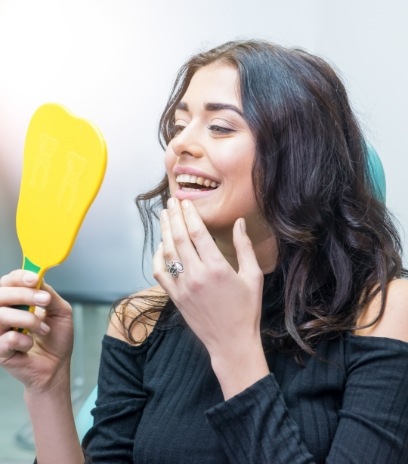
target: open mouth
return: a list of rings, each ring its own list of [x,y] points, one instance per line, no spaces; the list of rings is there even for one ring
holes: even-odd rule
[[[203,191],[214,190],[220,186],[220,184],[216,182],[206,178],[188,174],[181,174],[176,177],[176,180],[180,187],[183,191]]]

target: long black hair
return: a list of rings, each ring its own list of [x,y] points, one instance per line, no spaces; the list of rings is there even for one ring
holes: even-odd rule
[[[407,274],[402,265],[400,240],[392,219],[383,202],[378,199],[368,171],[367,148],[360,128],[351,108],[344,85],[332,67],[324,60],[299,49],[286,48],[261,40],[230,42],[193,56],[180,69],[160,121],[159,138],[164,149],[172,138],[175,107],[184,94],[195,72],[204,66],[217,62],[228,63],[238,70],[243,114],[256,140],[256,152],[252,175],[259,207],[276,238],[279,254],[277,268],[269,281],[282,308],[275,316],[274,324],[266,330],[267,336],[284,341],[283,346],[297,347],[312,354],[314,344],[322,337],[335,336],[347,330],[353,330],[363,309],[380,290],[382,295],[380,317],[383,311],[387,284],[393,279]],[[165,176],[154,189],[137,197],[136,201],[145,227],[146,237],[153,241],[153,225],[158,213],[166,204],[169,194],[168,180]],[[150,311],[175,310],[165,297],[163,305],[155,298]],[[132,326],[127,328],[130,340]]]

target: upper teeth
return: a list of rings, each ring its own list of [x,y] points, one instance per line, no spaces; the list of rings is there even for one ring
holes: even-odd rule
[[[187,174],[181,174],[176,177],[176,181],[179,183],[187,183],[196,184],[209,188],[209,187],[213,188],[217,188],[220,184],[214,181],[193,175]]]

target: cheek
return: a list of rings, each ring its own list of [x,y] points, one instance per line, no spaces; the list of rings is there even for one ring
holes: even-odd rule
[[[173,172],[173,169],[176,162],[176,158],[174,154],[173,154],[167,149],[165,153],[164,164],[165,164],[165,168],[169,183],[170,193],[173,197],[174,192],[177,190],[178,183],[177,185]]]
[[[165,151],[164,161],[165,167],[167,173],[172,172],[176,159],[175,155],[174,154],[171,149],[172,148],[167,147]]]
[[[223,171],[225,174],[225,176],[228,180],[229,188],[239,191],[244,196],[250,195],[254,190],[252,175],[252,163],[250,163],[245,159],[236,159],[230,164],[225,164],[223,167]]]

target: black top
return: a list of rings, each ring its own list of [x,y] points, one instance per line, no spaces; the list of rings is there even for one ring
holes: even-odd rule
[[[83,443],[88,462],[111,464],[127,463],[148,464],[295,464],[299,463],[368,464],[408,464],[408,343],[386,338],[356,336],[348,334],[333,340],[321,342],[318,346],[319,357],[309,357],[302,368],[288,355],[268,349],[266,354],[271,373],[235,397],[224,402],[218,381],[212,370],[208,354],[189,329],[183,323],[166,330],[162,329],[159,321],[152,333],[141,346],[133,346],[108,336],[104,337],[99,377],[97,402],[94,411],[94,426],[85,436]]]

